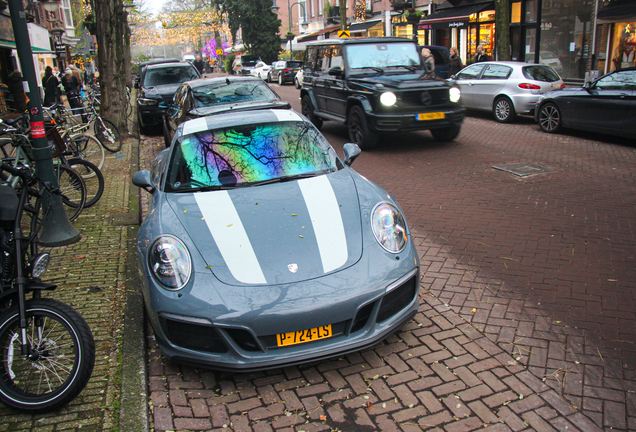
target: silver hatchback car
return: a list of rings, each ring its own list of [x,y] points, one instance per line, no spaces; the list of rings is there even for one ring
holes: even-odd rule
[[[451,77],[449,81],[458,86],[461,91],[461,103],[465,108],[491,111],[498,122],[511,122],[517,114],[533,114],[537,101],[541,95],[549,91],[564,88],[565,84],[559,75],[552,67],[543,65],[509,61],[493,62],[477,63],[470,65]]]

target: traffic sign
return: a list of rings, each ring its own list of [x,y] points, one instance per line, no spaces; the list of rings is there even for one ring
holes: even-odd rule
[[[350,32],[347,30],[340,30],[342,31],[338,31],[338,37],[341,38],[346,38],[350,37]]]

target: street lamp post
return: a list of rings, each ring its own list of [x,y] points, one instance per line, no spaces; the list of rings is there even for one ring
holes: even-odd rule
[[[58,181],[54,171],[52,155],[45,132],[42,109],[42,103],[37,82],[33,58],[23,4],[22,0],[8,0],[11,19],[15,37],[16,48],[19,58],[25,83],[25,90],[29,97],[28,110],[30,117],[32,152],[37,174],[43,181],[48,182],[57,187]],[[40,238],[40,242],[48,246],[61,246],[71,244],[80,239],[80,234],[69,221],[64,209],[61,196],[54,194],[45,194],[45,207],[50,203],[50,211],[45,214]],[[46,0],[42,2],[47,9],[51,11],[60,3],[56,0]]]
[[[292,58],[292,42],[294,35],[292,32],[292,6],[298,5],[301,7],[302,11],[303,22],[299,24],[301,25],[304,31],[310,24],[306,21],[306,11],[305,7],[304,2],[296,2],[290,4],[290,0],[288,0],[288,18],[289,30],[287,36],[290,46],[290,61]],[[273,0],[273,4],[271,8],[272,12],[277,13],[280,8],[276,4],[276,0]]]

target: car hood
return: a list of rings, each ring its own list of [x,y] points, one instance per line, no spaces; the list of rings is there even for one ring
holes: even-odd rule
[[[240,103],[232,104],[227,104],[196,108],[191,110],[188,114],[191,117],[201,117],[222,112],[237,111],[264,109],[291,109],[290,104],[287,102],[278,100],[276,101]]]
[[[406,73],[402,74],[390,74],[374,76],[368,76],[357,79],[355,76],[350,79],[350,83],[367,88],[372,89],[378,85],[380,85],[389,89],[396,89],[407,90],[413,88],[420,88],[424,86],[431,88],[447,88],[448,84],[443,79],[434,77],[430,78],[423,78],[421,73]]]
[[[225,284],[242,286],[251,285],[273,285],[294,283],[316,278],[345,269],[358,261],[362,254],[362,234],[360,208],[355,183],[346,169],[331,174],[298,180],[246,188],[192,193],[168,194],[167,201],[187,232],[196,249],[215,276]]]
[[[177,90],[180,85],[179,83],[175,84],[171,84],[156,86],[148,87],[144,88],[144,92],[145,96],[158,95],[162,97],[171,96],[175,94]]]
[[[554,90],[548,92],[543,95],[547,98],[550,98],[564,96],[571,96],[582,92],[586,93],[588,92],[584,89],[580,87],[576,88],[567,88],[566,86],[566,88]]]

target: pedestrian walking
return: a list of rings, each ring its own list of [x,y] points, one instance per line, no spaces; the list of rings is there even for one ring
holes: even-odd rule
[[[42,80],[44,87],[45,94],[43,104],[43,106],[49,107],[57,102],[57,97],[59,82],[57,78],[53,73],[51,66],[47,66],[45,69],[45,74]]]
[[[423,48],[421,52],[424,63],[425,74],[428,76],[434,76],[435,74],[435,61],[433,56],[431,52],[428,48]]]
[[[192,63],[194,67],[198,70],[201,76],[203,76],[203,70],[204,66],[203,61],[202,61],[200,56],[198,55],[197,54],[195,61]]]
[[[232,67],[234,74],[239,75],[241,74],[242,68],[241,57],[237,55],[232,64]]]
[[[81,107],[80,96],[80,84],[78,79],[73,73],[71,68],[67,68],[65,71],[65,75],[62,81],[70,107],[73,109]]]
[[[451,47],[450,50],[450,58],[449,77],[457,73],[462,69],[463,69],[463,65],[461,59],[458,54],[458,51],[456,47]]]
[[[479,44],[476,48],[476,52],[473,58],[475,63],[480,62],[485,62],[490,61],[490,58],[487,53],[483,50],[483,46]]]

